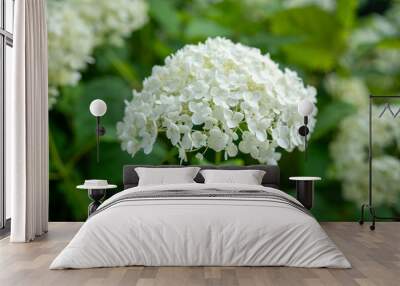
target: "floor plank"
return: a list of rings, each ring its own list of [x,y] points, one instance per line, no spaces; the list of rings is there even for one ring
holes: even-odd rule
[[[0,285],[5,286],[27,285],[31,286],[40,285],[86,285],[125,285],[148,286],[215,286],[219,285],[236,286],[296,285],[312,286],[325,285],[366,285],[383,286],[399,285],[398,276],[400,272],[400,223],[392,222],[379,223],[374,233],[368,229],[368,225],[361,226],[353,222],[333,222],[321,223],[324,229],[352,263],[353,269],[315,269],[280,267],[129,267],[75,270],[63,270],[51,271],[47,269],[51,262],[78,230],[82,224],[73,222],[63,223],[50,223],[49,233],[31,243],[25,244],[10,244],[8,238],[0,239]]]

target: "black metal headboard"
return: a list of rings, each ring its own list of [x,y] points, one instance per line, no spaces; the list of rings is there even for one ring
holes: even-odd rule
[[[243,170],[254,169],[266,171],[266,173],[263,178],[262,183],[263,186],[271,187],[279,189],[280,183],[280,171],[278,166],[257,165],[245,166],[196,166],[202,169],[209,169],[232,170]],[[186,167],[188,166],[174,165],[163,165],[159,166],[143,165],[125,165],[123,169],[123,179],[124,189],[135,187],[138,185],[139,178],[135,170],[136,167],[143,167],[166,168],[177,168]],[[203,183],[204,179],[200,173],[195,177],[195,181],[199,183]]]

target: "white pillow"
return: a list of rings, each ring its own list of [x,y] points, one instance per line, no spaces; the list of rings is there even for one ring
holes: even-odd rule
[[[197,167],[193,167],[161,168],[156,168],[138,167],[134,169],[138,175],[139,179],[138,186],[154,185],[179,184],[190,183],[194,183],[194,179],[201,168]]]
[[[242,184],[257,185],[261,185],[262,180],[266,172],[261,170],[223,170],[208,169],[200,171],[205,180],[205,184],[214,183],[227,183]]]

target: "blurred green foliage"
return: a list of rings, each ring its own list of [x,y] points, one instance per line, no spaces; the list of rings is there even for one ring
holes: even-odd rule
[[[123,118],[124,101],[132,96],[131,89],[140,89],[143,79],[151,74],[152,66],[162,64],[165,57],[187,44],[205,40],[207,37],[224,36],[247,45],[260,48],[264,53],[268,52],[274,60],[297,71],[305,82],[318,87],[318,119],[316,128],[311,140],[308,159],[305,163],[302,152],[284,153],[280,163],[282,171],[282,189],[292,193],[295,187],[286,179],[290,176],[306,174],[324,177],[316,186],[316,200],[313,212],[319,220],[354,220],[358,215],[358,205],[342,200],[340,182],[328,178],[328,172],[331,162],[328,147],[330,141],[334,138],[338,123],[344,117],[354,112],[353,106],[329,96],[323,86],[324,77],[331,72],[352,73],[342,67],[339,60],[349,49],[350,35],[357,25],[374,13],[384,13],[392,3],[386,0],[384,4],[373,1],[338,0],[335,9],[330,11],[313,4],[290,8],[284,6],[281,1],[265,1],[256,7],[248,7],[250,1],[227,0],[223,1],[149,0],[149,21],[143,28],[133,33],[121,47],[104,45],[96,49],[94,56],[96,61],[85,70],[79,83],[73,87],[61,87],[58,101],[50,112],[50,156],[51,160],[50,179],[50,220],[85,220],[89,201],[86,192],[76,190],[75,186],[90,178],[106,179],[122,187],[122,168],[124,164],[178,164],[177,150],[173,149],[165,138],[159,139],[150,155],[138,154],[133,158],[121,150],[116,134],[116,123]],[[106,101],[109,110],[101,120],[107,131],[101,142],[101,161],[97,165],[95,157],[95,119],[88,111],[89,103],[97,97]],[[239,155],[237,159],[222,163],[219,154],[206,152],[206,160],[211,163],[250,164],[256,162],[244,155]],[[386,41],[380,45],[399,45],[398,41]],[[189,158],[189,163],[196,164],[196,158]]]

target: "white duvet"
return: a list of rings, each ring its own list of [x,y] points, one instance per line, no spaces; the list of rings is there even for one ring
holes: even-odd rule
[[[276,189],[253,185],[213,184],[195,184],[188,184],[136,187],[121,192],[104,202],[100,208],[105,209],[88,219],[68,245],[51,264],[49,269],[105,267],[136,265],[155,266],[280,266],[350,268],[350,264],[314,218],[290,205],[254,198],[169,198],[157,198],[134,201],[124,201],[110,206],[110,203],[131,192],[174,190],[201,190],[213,188],[220,190],[261,190],[280,195],[297,202],[294,198]]]

